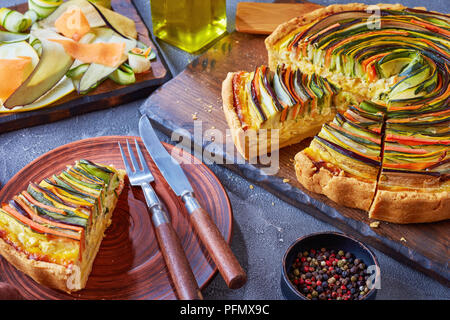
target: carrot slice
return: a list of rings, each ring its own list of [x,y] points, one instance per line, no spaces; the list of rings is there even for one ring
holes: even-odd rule
[[[55,22],[55,29],[66,37],[71,38],[76,41],[79,41],[84,35],[90,31],[90,26],[88,21],[81,9],[77,7],[73,7],[66,10]]]
[[[68,238],[75,240],[80,241],[82,237],[81,234],[75,235],[77,234],[66,234],[53,229],[49,228],[34,221],[24,216],[18,212],[6,203],[3,203],[2,208],[4,210],[8,213],[10,214],[19,221],[27,225],[34,230],[39,232],[61,237]]]
[[[385,168],[403,169],[416,170],[422,170],[436,163],[437,162],[421,163],[389,163],[386,161],[384,161],[383,166]]]
[[[433,140],[427,139],[411,136],[404,136],[392,134],[387,134],[386,137],[386,141],[400,141],[405,144],[411,144],[409,145],[420,144],[444,144],[448,145],[450,144],[450,140],[437,140],[439,139]]]
[[[0,59],[0,101],[6,101],[9,96],[21,85],[28,75],[27,70],[30,66],[32,62],[31,57],[20,57],[13,59]]]
[[[312,41],[313,40],[320,35],[332,29],[340,26],[340,23],[336,23],[332,25],[331,25],[328,27],[324,29],[323,29],[319,32],[309,38],[308,41]]]

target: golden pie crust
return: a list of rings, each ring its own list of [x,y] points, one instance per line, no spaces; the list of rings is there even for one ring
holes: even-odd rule
[[[368,211],[375,193],[376,187],[376,181],[365,181],[359,180],[353,177],[349,177],[342,174],[335,175],[330,171],[324,168],[317,168],[309,157],[300,152],[296,154],[294,161],[295,170],[298,181],[308,190],[317,193],[325,195],[332,200],[337,203],[347,207],[357,208]]]

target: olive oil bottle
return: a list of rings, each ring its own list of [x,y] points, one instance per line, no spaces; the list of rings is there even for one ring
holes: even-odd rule
[[[150,0],[152,15],[153,32],[155,36],[190,53],[196,52],[221,35],[226,31],[226,0]]]

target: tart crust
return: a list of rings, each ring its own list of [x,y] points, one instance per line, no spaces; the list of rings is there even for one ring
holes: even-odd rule
[[[369,212],[369,218],[391,222],[400,224],[413,223],[423,223],[440,221],[450,219],[450,195],[448,191],[436,192],[420,192],[412,190],[398,191],[382,190],[378,190]]]

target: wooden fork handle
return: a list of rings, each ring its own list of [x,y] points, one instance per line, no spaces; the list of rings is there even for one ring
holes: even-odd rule
[[[237,289],[243,286],[246,282],[247,276],[228,244],[223,237],[210,215],[201,207],[193,196],[194,195],[185,195],[183,199],[190,214],[190,220],[201,241],[211,256],[228,287],[232,289]]]
[[[180,241],[173,227],[169,221],[162,221],[159,217],[154,225],[159,246],[173,282],[175,286],[176,292],[180,300],[202,300],[203,298],[194,275],[191,268]],[[156,215],[166,214],[162,212],[153,212],[153,220]],[[153,211],[161,209],[157,208]]]

